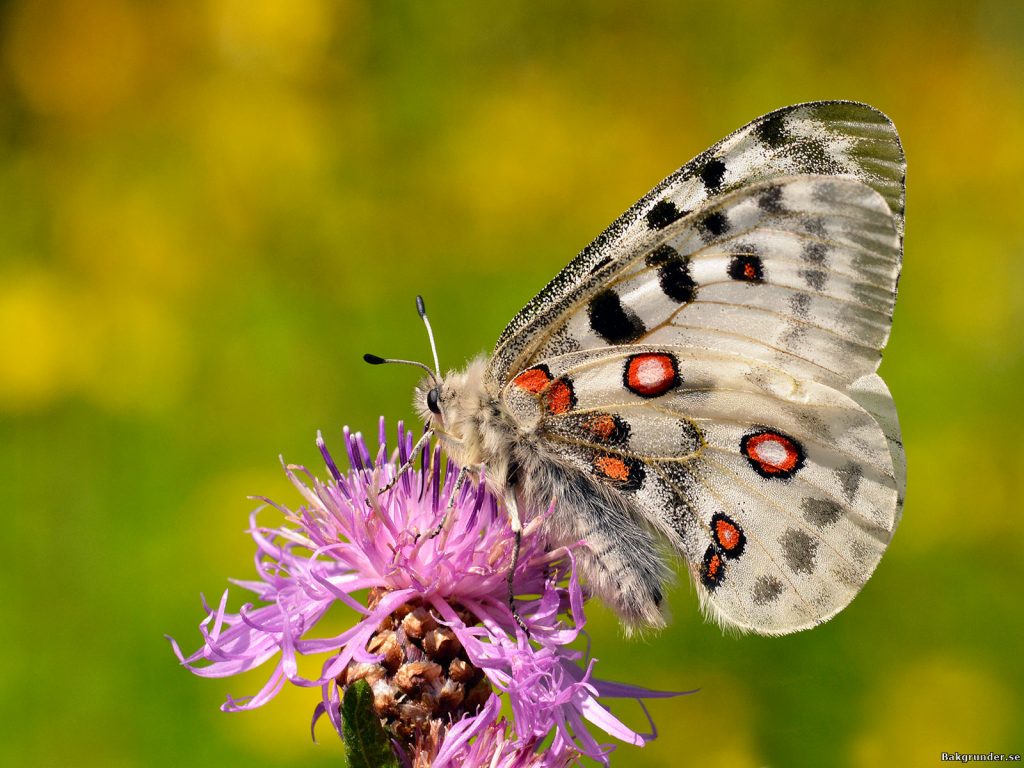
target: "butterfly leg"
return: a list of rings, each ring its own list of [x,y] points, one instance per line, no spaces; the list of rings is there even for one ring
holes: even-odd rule
[[[441,522],[424,536],[421,533],[422,538],[431,539],[437,536],[448,527],[461,490],[467,478],[472,470],[467,467],[460,468],[446,506]]]
[[[514,599],[514,579],[520,556],[522,533],[522,523],[514,490],[506,494],[504,501],[510,520],[510,524],[514,537],[514,545],[511,564],[507,578],[509,607],[513,617],[517,624],[529,638],[530,634],[528,628],[516,609]]]
[[[424,444],[433,436],[433,430],[428,429],[415,444],[407,461],[402,464],[397,471],[392,479],[377,491],[378,496],[391,490],[405,473],[411,469]],[[366,503],[372,507],[371,499],[366,499]]]

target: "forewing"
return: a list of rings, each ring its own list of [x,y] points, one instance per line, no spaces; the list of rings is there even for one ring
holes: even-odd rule
[[[887,546],[896,523],[901,480],[891,444],[875,416],[844,393],[753,359],[695,348],[640,346],[632,348],[576,353],[550,359],[514,379],[502,393],[508,410],[564,461],[622,493],[685,557],[706,611],[725,625],[766,634],[788,633],[824,622],[848,604],[867,580]],[[883,397],[879,388],[864,387],[878,406]]]
[[[543,359],[576,350],[645,343],[693,346],[714,350],[730,350],[786,370],[795,375],[841,388],[876,370],[889,333],[899,270],[900,243],[891,212],[880,195],[864,183],[848,178],[804,176],[759,183],[716,198],[700,211],[666,230],[652,250],[600,273],[598,282],[581,293],[556,322],[535,337],[526,357]]]
[[[751,308],[742,320],[790,333],[790,343],[782,345],[783,354],[808,354],[816,367],[814,338],[801,347],[793,341],[816,324],[879,348],[885,341],[899,267],[903,220],[905,163],[899,139],[889,119],[869,106],[848,102],[820,102],[789,107],[759,118],[709,149],[662,182],[607,229],[514,318],[499,339],[492,362],[492,374],[502,382],[539,359],[572,351],[626,343],[705,344],[674,328],[707,329],[709,347],[721,346],[719,306],[749,302],[781,313],[776,322]],[[738,338],[730,343],[749,356],[765,359],[774,352],[753,348],[778,340],[754,333],[751,343]],[[760,258],[761,275],[733,261],[737,254]],[[761,285],[780,288],[757,296],[729,270]],[[677,321],[656,339],[644,338],[670,314]],[[859,329],[845,327],[858,322],[876,326],[863,340]],[[828,297],[830,306],[817,306],[816,296]],[[852,180],[829,188],[827,180]],[[827,177],[815,181],[800,175]]]

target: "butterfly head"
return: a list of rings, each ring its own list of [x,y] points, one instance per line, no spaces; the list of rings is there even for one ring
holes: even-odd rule
[[[389,363],[396,363],[416,366],[424,370],[427,375],[421,379],[415,390],[413,405],[415,410],[426,423],[433,428],[443,427],[445,423],[445,401],[451,397],[447,392],[446,382],[433,370],[423,363],[416,361],[380,357],[372,354],[364,354],[364,361],[373,365],[379,365]]]

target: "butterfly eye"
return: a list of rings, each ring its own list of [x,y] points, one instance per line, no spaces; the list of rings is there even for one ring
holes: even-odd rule
[[[440,387],[435,387],[428,392],[426,400],[428,409],[433,413],[439,415],[441,414],[439,402],[440,394]]]

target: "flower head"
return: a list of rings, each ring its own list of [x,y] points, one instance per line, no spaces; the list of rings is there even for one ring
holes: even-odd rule
[[[440,449],[422,451],[421,466],[403,473],[389,491],[377,493],[411,456],[413,436],[398,425],[398,448],[389,456],[382,418],[377,453],[372,456],[361,435],[344,432],[350,471],[342,474],[319,435],[317,442],[331,477],[324,483],[302,467],[287,465],[285,471],[306,502],[294,511],[265,500],[285,515],[285,524],[273,529],[257,525],[254,511],[250,532],[256,544],[257,580],[234,582],[256,594],[261,605],[246,604],[236,613],[227,612],[227,591],[199,624],[204,644],[187,658],[171,640],[180,661],[196,675],[223,678],[278,659],[264,687],[252,697],[228,700],[221,709],[234,712],[264,705],[287,683],[322,689],[313,724],[323,714],[341,731],[341,694],[347,686],[363,678],[373,687],[373,706],[406,761],[433,761],[434,765],[561,766],[583,755],[605,762],[613,746],[598,742],[587,728],[587,722],[627,743],[642,744],[651,736],[638,734],[612,715],[599,698],[673,695],[593,679],[594,660],[572,647],[584,625],[584,594],[577,579],[571,550],[547,551],[539,531],[543,514],[526,526],[514,576],[515,612],[510,605],[509,572],[515,541],[507,516],[482,483],[462,486],[446,515],[456,474],[448,463],[443,474]],[[336,602],[350,607],[361,617],[355,625],[334,637],[312,637],[313,628]],[[297,656],[327,654],[319,676],[311,680],[298,675]],[[507,697],[514,715],[511,725],[498,717],[501,693]]]

